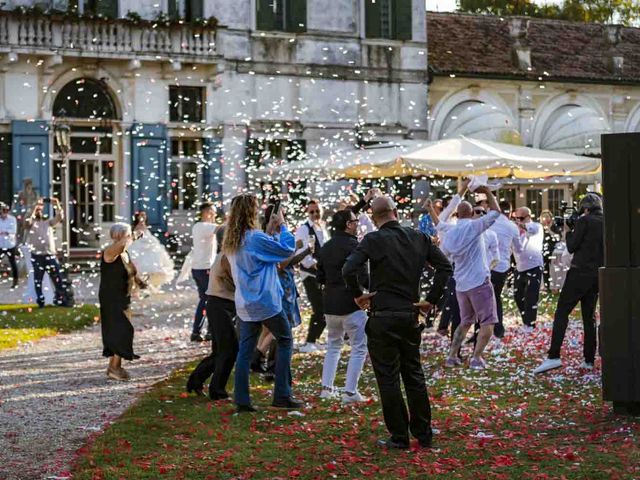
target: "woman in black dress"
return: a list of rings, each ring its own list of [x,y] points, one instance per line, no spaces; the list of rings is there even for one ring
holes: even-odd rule
[[[127,249],[133,240],[131,227],[123,223],[115,223],[110,230],[110,235],[112,243],[103,251],[100,270],[101,274],[99,293],[101,323],[103,346],[103,355],[109,358],[109,365],[107,371],[107,377],[116,380],[125,381],[129,379],[129,374],[121,365],[122,359],[131,360],[139,358],[133,351],[133,343],[134,329],[130,321],[131,290],[136,274],[135,269],[128,256]]]

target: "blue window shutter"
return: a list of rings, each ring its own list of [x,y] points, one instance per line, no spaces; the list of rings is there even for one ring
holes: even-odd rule
[[[28,178],[32,179],[34,188],[38,195],[45,197],[49,196],[50,188],[49,134],[49,127],[46,121],[17,121],[12,121],[12,167],[13,189],[14,193],[21,191],[24,179]]]
[[[9,133],[0,133],[0,200],[8,205],[12,205],[13,199],[13,186],[12,179],[13,175],[12,170],[12,162],[11,158],[12,142],[11,134]]]
[[[149,225],[156,231],[166,231],[167,227],[166,221],[170,206],[169,197],[169,176],[167,148],[168,143],[166,126],[161,124],[137,124],[132,127],[131,132],[132,147],[131,184],[132,213],[143,209],[147,214]]]
[[[381,38],[381,11],[380,0],[365,0],[365,34],[366,38]]]
[[[289,0],[286,4],[287,8],[286,15],[287,13],[286,31],[291,32],[306,32],[307,28],[307,0]]]
[[[217,139],[209,138],[205,138],[203,145],[204,160],[203,171],[203,189],[204,197],[215,204],[217,209],[222,209],[223,179],[221,142]]]

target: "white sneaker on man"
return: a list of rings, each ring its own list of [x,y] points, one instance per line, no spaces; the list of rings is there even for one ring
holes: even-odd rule
[[[338,394],[332,389],[326,388],[324,386],[319,396],[320,399],[330,400],[336,398]]]
[[[346,392],[342,394],[342,403],[344,404],[348,404],[366,402],[368,399],[364,397],[358,392],[353,393],[353,394]]]
[[[318,349],[315,343],[305,343],[304,345],[300,346],[299,351],[301,353],[312,353],[318,350]]]
[[[562,363],[560,359],[552,359],[546,358],[533,372],[535,375],[543,373],[550,370],[562,367]]]
[[[587,370],[592,370],[594,369],[594,365],[593,363],[589,363],[585,361],[580,365],[580,369]]]

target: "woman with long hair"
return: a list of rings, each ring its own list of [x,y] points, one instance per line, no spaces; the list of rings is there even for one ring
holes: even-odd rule
[[[236,363],[235,378],[235,400],[238,412],[255,412],[249,393],[249,377],[251,360],[263,324],[275,337],[278,345],[275,368],[275,384],[272,406],[282,408],[300,408],[304,404],[292,397],[290,370],[293,341],[290,324],[283,309],[283,290],[278,278],[277,265],[291,256],[295,250],[293,235],[287,230],[281,211],[275,212],[270,217],[266,232],[261,231],[259,223],[259,206],[256,196],[249,194],[240,194],[233,199],[223,241],[222,252],[228,257],[235,285],[235,301],[239,324],[239,350]]]

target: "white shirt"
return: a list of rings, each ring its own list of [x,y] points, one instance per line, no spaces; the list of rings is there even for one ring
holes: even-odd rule
[[[210,269],[216,257],[217,245],[217,241],[215,233],[218,227],[213,223],[199,222],[193,226],[192,231],[193,244],[192,255],[192,269],[197,270],[206,270]]]
[[[435,226],[439,240],[442,244],[448,230],[457,224],[457,218],[451,216],[463,199],[456,193],[444,210],[440,214],[438,217],[438,224]],[[443,252],[452,263],[453,259],[445,252]]]
[[[525,223],[525,231],[519,234],[521,249],[520,251],[514,250],[514,255],[516,262],[516,267],[518,272],[523,272],[538,267],[542,267],[544,262],[542,254],[544,239],[544,230],[541,224],[534,222]]]
[[[316,237],[315,251],[318,251],[321,246],[329,239],[328,233],[323,225],[314,224],[309,220],[307,220],[296,229],[295,236],[296,241],[301,239],[303,243],[303,248],[296,251],[296,254],[301,252],[308,247],[310,237],[309,228],[311,228],[315,231]],[[317,262],[310,253],[302,259],[301,264],[304,268],[314,268]],[[303,280],[308,277],[314,275],[301,269],[300,271],[300,275]]]
[[[520,233],[518,227],[504,215],[501,214],[495,222],[489,229],[497,235],[499,254],[499,261],[493,270],[500,273],[507,272],[510,267],[510,263],[512,248],[515,253],[522,251],[520,240]]]
[[[456,225],[447,229],[446,234],[441,244],[441,248],[454,264],[454,276],[456,283],[456,291],[464,292],[482,285],[490,275],[489,266],[487,260],[487,251],[483,234],[496,220],[501,213],[493,210],[486,215],[476,219],[459,219]]]
[[[489,229],[483,233],[487,256],[486,258],[490,271],[500,260],[500,254],[498,244],[498,239],[496,233]]]
[[[358,218],[358,231],[357,236],[359,242],[365,235],[376,230],[376,228],[372,221],[366,213],[361,213]]]
[[[11,215],[7,215],[4,219],[0,218],[0,249],[11,249],[15,247],[16,243],[17,221],[15,217]]]

